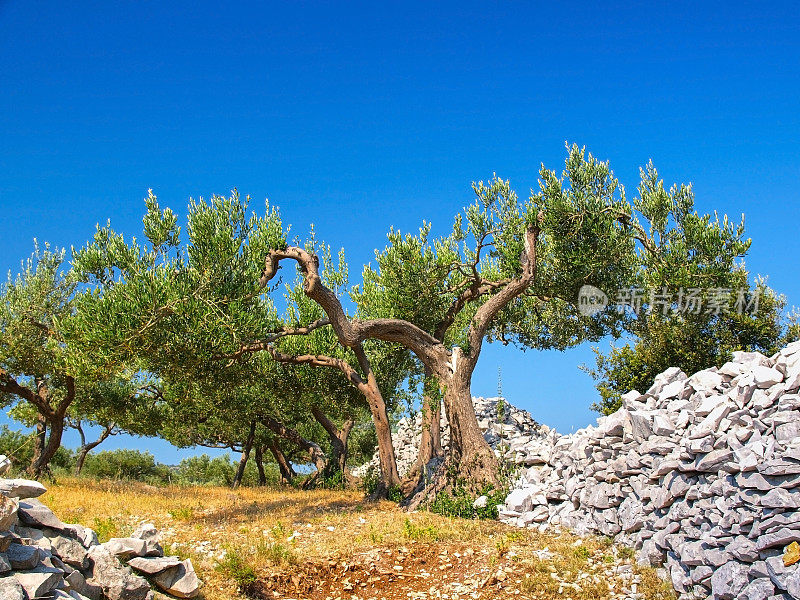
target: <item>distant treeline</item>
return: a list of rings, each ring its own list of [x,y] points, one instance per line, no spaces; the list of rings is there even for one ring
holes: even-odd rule
[[[206,454],[185,458],[177,465],[167,465],[157,462],[151,453],[128,449],[119,449],[88,454],[80,477],[103,479],[138,481],[153,485],[192,485],[231,486],[236,474],[237,465],[228,454],[213,458]],[[0,429],[0,454],[6,455],[12,462],[13,471],[22,472],[30,463],[34,451],[33,434],[26,434],[3,425]],[[242,484],[251,486],[262,485],[279,485],[280,474],[275,463],[264,465],[265,482],[260,480],[256,465],[250,462],[245,469]],[[61,446],[51,462],[54,477],[74,474],[78,451]]]

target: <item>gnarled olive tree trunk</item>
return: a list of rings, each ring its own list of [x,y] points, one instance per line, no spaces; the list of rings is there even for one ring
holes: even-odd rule
[[[272,437],[268,442],[267,446],[275,459],[282,477],[289,485],[293,485],[293,481],[296,474],[291,463],[287,458],[281,448],[276,437]]]
[[[444,453],[441,443],[441,400],[438,394],[430,388],[434,384],[430,369],[426,367],[424,390],[421,409],[422,417],[422,428],[417,457],[414,463],[404,477],[401,487],[403,494],[407,496],[423,483],[427,475],[428,467],[432,460],[442,457]]]
[[[239,463],[233,480],[231,486],[233,489],[237,489],[241,484],[247,463],[248,462],[253,445],[255,436],[256,422],[255,420],[251,422],[247,438],[242,450]]]
[[[305,438],[295,430],[274,418],[267,416],[262,416],[261,419],[263,424],[276,435],[293,443],[308,452],[311,460],[314,464],[317,470],[303,483],[303,489],[308,489],[315,483],[319,476],[325,472],[327,466],[328,460],[324,452],[318,444]]]
[[[76,476],[80,475],[85,463],[86,458],[90,452],[108,438],[113,432],[113,430],[116,425],[113,423],[106,425],[98,438],[91,442],[87,442],[83,428],[79,421],[74,422],[70,421],[70,426],[78,431],[81,439],[81,445],[78,451],[74,472]]]
[[[330,477],[335,475],[341,473],[343,480],[346,474],[347,448],[349,436],[355,422],[351,419],[347,419],[342,425],[341,430],[329,419],[319,406],[315,405],[311,407],[312,416],[322,425],[328,435],[331,446],[331,451],[325,476]]]
[[[263,449],[261,445],[256,445],[255,450],[255,460],[257,468],[258,474],[258,485],[263,486],[267,484],[267,479],[265,470],[264,466],[263,455]]]
[[[450,483],[444,481],[444,474],[452,470],[475,491],[488,484],[499,484],[499,463],[480,430],[472,401],[470,383],[486,335],[493,320],[503,308],[525,292],[535,279],[537,258],[536,245],[540,230],[537,224],[530,224],[525,231],[524,249],[521,259],[521,272],[519,276],[498,281],[485,281],[476,267],[473,283],[456,297],[434,335],[403,319],[380,318],[364,320],[350,320],[336,294],[324,285],[320,274],[318,257],[302,248],[293,246],[270,251],[259,283],[264,287],[274,277],[281,261],[286,259],[296,261],[304,278],[304,293],[322,307],[341,345],[363,353],[362,343],[369,338],[398,343],[414,353],[439,381],[445,390],[444,404],[451,431],[450,446],[445,468],[441,469],[432,488],[434,492]],[[456,318],[467,305],[486,295],[491,296],[477,308],[468,325],[466,353],[458,347],[447,349],[443,342],[447,330],[456,322]]]
[[[392,440],[391,427],[387,408],[369,360],[360,343],[352,345],[352,349],[364,374],[359,373],[352,365],[343,359],[322,355],[290,355],[279,352],[271,343],[263,346],[276,361],[291,364],[300,364],[337,369],[362,393],[367,402],[376,430],[380,460],[381,480],[375,493],[376,498],[385,496],[389,488],[399,486],[400,482]]]
[[[474,486],[476,493],[484,484],[497,484],[498,462],[493,451],[487,443],[479,426],[473,404],[470,384],[474,361],[464,361],[464,366],[457,367],[447,382],[443,400],[450,428],[450,450],[447,459],[450,464],[458,466],[458,475]]]
[[[49,463],[60,447],[67,411],[75,398],[75,380],[70,376],[65,377],[66,388],[64,397],[53,407],[50,402],[49,389],[45,381],[37,380],[35,390],[21,384],[5,370],[0,367],[0,391],[14,395],[28,402],[36,408],[39,415],[33,459],[28,468],[28,472],[33,478],[38,478],[49,471]],[[49,436],[46,434],[49,427]]]
[[[49,464],[52,459],[60,447],[64,426],[64,421],[56,419],[52,421],[41,419],[37,426],[37,441],[33,458],[28,470],[29,474],[37,479],[44,475],[51,475]],[[49,433],[46,432],[49,427]]]

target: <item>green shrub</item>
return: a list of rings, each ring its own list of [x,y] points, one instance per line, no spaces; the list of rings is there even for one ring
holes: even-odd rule
[[[132,480],[155,484],[164,484],[170,481],[170,471],[168,467],[156,462],[152,454],[148,452],[142,452],[137,450],[120,449],[88,455],[82,473],[92,477],[119,480]]]
[[[377,489],[380,479],[380,470],[374,467],[370,467],[366,472],[361,481],[362,487],[366,495],[371,496]]]
[[[416,525],[408,518],[406,518],[403,527],[403,536],[411,540],[422,541],[438,541],[441,537],[441,533],[437,527],[433,525],[426,526]]]
[[[496,404],[496,410],[498,422],[501,424],[505,423],[506,411],[506,405],[505,400],[501,397],[499,397]]]
[[[582,545],[580,545],[574,548],[574,555],[578,558],[584,560],[588,559],[591,555],[589,549]]]
[[[361,486],[367,496],[372,496],[377,489],[380,482],[380,471],[379,467],[371,466],[366,472],[361,481]],[[386,499],[393,502],[399,503],[403,500],[403,496],[399,486],[392,486],[387,490]]]
[[[371,419],[364,422],[358,423],[352,428],[348,442],[348,464],[353,467],[364,464],[372,459],[377,443],[377,437],[374,426]]]
[[[172,473],[172,482],[181,485],[230,486],[233,482],[238,466],[238,462],[233,461],[229,453],[213,458],[206,454],[190,457],[182,460]],[[259,483],[257,467],[255,461],[251,459],[246,465],[242,480],[242,486],[257,486]],[[276,463],[265,463],[264,468],[267,485],[278,485],[280,481],[280,475]]]
[[[194,456],[182,460],[173,474],[173,483],[189,485],[205,485],[228,486],[232,484],[236,470],[236,465],[232,463],[229,453],[212,459],[206,453],[199,456]]]
[[[195,516],[195,512],[193,507],[187,506],[181,506],[169,511],[168,512],[171,517],[176,520],[183,521],[190,521],[194,520]]]
[[[320,487],[327,489],[344,489],[346,486],[346,479],[341,471],[336,471],[325,476],[321,480]]]
[[[492,486],[485,486],[477,496],[471,493],[462,485],[457,485],[450,489],[445,489],[438,494],[428,508],[432,512],[446,516],[473,519],[498,519],[498,505],[503,504],[508,492],[504,489],[496,489]],[[475,508],[474,503],[477,497],[486,495],[488,500],[486,507]]]
[[[255,568],[242,556],[241,552],[232,547],[227,547],[225,556],[217,562],[216,570],[236,582],[241,591],[248,596],[257,580],[257,574]]]
[[[120,532],[120,528],[117,522],[111,517],[106,518],[94,517],[93,528],[97,535],[100,542],[103,543],[114,537],[117,537]]]
[[[56,472],[72,473],[74,469],[76,461],[76,452],[61,445],[57,450],[50,462],[51,469]]]
[[[386,499],[392,502],[399,503],[403,500],[403,495],[400,487],[395,485],[388,488],[387,493]]]
[[[292,564],[298,563],[298,559],[294,551],[285,544],[280,542],[272,542],[265,540],[261,540],[258,544],[256,548],[257,555],[264,558],[272,563],[276,565]]]
[[[20,431],[11,430],[7,425],[0,426],[0,454],[4,454],[11,460],[13,468],[22,469],[26,468],[30,464],[33,454],[35,441],[35,437],[32,433],[26,434]]]

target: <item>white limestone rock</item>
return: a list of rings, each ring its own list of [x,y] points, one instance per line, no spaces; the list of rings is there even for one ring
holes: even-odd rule
[[[653,418],[653,433],[657,436],[670,436],[675,432],[676,428],[667,415],[663,414],[656,414]]]
[[[721,600],[735,600],[739,594],[749,584],[748,567],[738,562],[732,561],[726,563],[714,572],[711,578],[711,587],[714,598]]]
[[[0,496],[0,531],[6,531],[8,530],[17,523],[18,502],[14,498],[10,498],[5,496]]]
[[[16,572],[13,576],[16,581],[24,590],[28,598],[32,599],[45,597],[58,587],[63,584],[63,577],[64,573],[58,569],[40,566],[27,571]]]
[[[767,366],[755,366],[752,370],[754,381],[759,388],[764,389],[768,388],[781,382],[784,380],[784,374],[778,370]]]
[[[564,437],[532,421],[527,414],[506,404],[504,423],[497,419],[497,399],[473,399],[480,426],[497,453],[524,467],[500,514],[500,519],[518,526],[571,528],[575,533],[612,535],[620,542],[640,549],[638,562],[664,566],[681,600],[700,597],[757,600],[785,593],[791,583],[800,595],[800,568],[778,569],[779,555],[787,544],[800,538],[800,396],[800,343],[769,358],[757,353],[735,353],[733,359],[717,370],[711,368],[688,377],[676,368],[660,374],[645,395],[635,390],[623,396],[623,409],[598,419],[596,424]],[[396,437],[409,447],[404,455],[413,460],[419,437],[408,427]],[[408,419],[407,426],[421,426],[420,419]]]
[[[753,580],[743,589],[739,596],[743,600],[766,600],[775,594],[775,587],[771,580],[767,577],[762,577]]]
[[[0,578],[0,597],[4,600],[27,600],[28,597],[24,589],[18,580],[13,576],[5,577]]]
[[[29,570],[35,568],[40,561],[41,557],[39,549],[34,546],[30,546],[16,543],[11,543],[6,551],[6,557],[13,570]]]
[[[110,600],[148,600],[152,594],[150,587],[146,580],[141,577],[133,575],[129,567],[124,567],[105,545],[98,545],[89,549],[88,555],[91,565],[91,578],[87,579],[87,583],[99,586],[106,597]]]
[[[688,380],[689,385],[696,391],[710,391],[722,386],[723,382],[723,376],[714,369],[708,369],[694,374]]]
[[[679,379],[668,384],[663,387],[658,394],[658,399],[659,403],[663,403],[667,400],[681,396],[686,386],[686,381]]]
[[[61,530],[65,527],[64,523],[60,521],[50,509],[38,500],[34,498],[29,498],[19,502],[18,514],[21,522],[30,526],[37,527],[46,527],[57,530]]]
[[[169,594],[181,598],[192,598],[198,595],[201,585],[200,581],[196,575],[191,561],[187,559],[176,566],[166,570],[156,575],[153,579],[157,586]]]
[[[14,497],[21,499],[35,498],[42,495],[46,492],[46,487],[37,481],[24,479],[0,479],[0,494],[9,497]],[[4,458],[4,455],[0,455]]]
[[[509,510],[521,513],[529,510],[533,507],[532,498],[530,492],[530,488],[514,489],[506,498],[504,504],[507,510]]]
[[[181,562],[179,558],[175,556],[170,556],[166,557],[136,557],[128,561],[128,565],[137,571],[141,572],[148,575],[152,575],[160,573],[168,569],[178,566]]]

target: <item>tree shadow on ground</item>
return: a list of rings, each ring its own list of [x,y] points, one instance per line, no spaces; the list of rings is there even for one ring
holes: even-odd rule
[[[257,501],[250,501],[234,500],[233,504],[219,509],[215,509],[201,518],[206,522],[213,524],[222,524],[234,521],[245,521],[265,515],[275,515],[277,521],[282,513],[296,521],[306,521],[328,515],[357,512],[378,504],[365,497],[351,499],[311,499],[301,500],[288,495],[284,498],[275,500]]]

